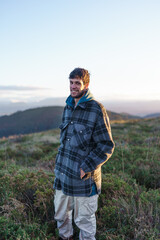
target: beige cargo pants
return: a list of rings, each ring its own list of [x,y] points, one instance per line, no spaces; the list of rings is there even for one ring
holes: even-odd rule
[[[98,195],[96,195],[89,197],[75,197],[64,195],[62,191],[60,190],[56,190],[54,199],[55,211],[55,219],[57,222],[57,226],[59,230],[59,236],[62,238],[66,239],[73,235],[72,218],[72,213],[74,209],[74,221],[80,230],[79,236],[79,240],[95,240],[96,228],[96,220],[95,213],[97,209]]]

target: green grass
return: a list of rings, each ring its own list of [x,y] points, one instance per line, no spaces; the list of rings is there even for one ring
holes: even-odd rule
[[[160,240],[160,179],[159,175],[160,171],[160,118],[146,120],[136,120],[116,122],[112,122],[112,132],[116,147],[112,158],[102,166],[102,192],[99,198],[99,206],[96,214],[97,220],[97,240],[133,240]],[[0,140],[0,240],[58,240],[58,233],[54,219],[53,195],[54,169],[55,159],[59,145],[59,130],[52,130],[44,132],[1,139]],[[78,240],[78,229],[74,225],[76,238]]]

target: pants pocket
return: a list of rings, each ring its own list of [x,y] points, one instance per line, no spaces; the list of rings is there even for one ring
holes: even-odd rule
[[[83,202],[81,202],[79,210],[80,210],[81,214],[81,216],[91,216],[93,214],[97,211],[98,203],[98,196],[97,194],[91,197],[87,197],[83,200],[82,198],[81,201]]]

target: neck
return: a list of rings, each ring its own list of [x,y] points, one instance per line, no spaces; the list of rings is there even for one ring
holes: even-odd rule
[[[75,108],[77,104],[80,99],[81,98],[74,98],[75,104]]]
[[[75,104],[75,108],[77,105],[77,104],[81,98],[85,95],[86,92],[86,90],[80,98],[74,98]]]

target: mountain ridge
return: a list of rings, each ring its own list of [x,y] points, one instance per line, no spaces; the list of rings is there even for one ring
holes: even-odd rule
[[[122,112],[126,112],[132,115],[137,115],[143,117],[147,115],[156,113],[160,112],[160,100],[131,100],[102,100],[96,99],[99,101],[105,106],[105,108],[113,112],[121,113]],[[53,97],[48,98],[45,98],[41,100],[29,99],[28,102],[22,102],[24,101],[18,102],[13,102],[6,99],[5,101],[0,100],[0,116],[2,116],[6,114],[11,114],[17,111],[21,110],[21,111],[33,108],[48,106],[65,106],[65,103],[66,97]]]
[[[18,111],[10,115],[5,115],[0,117],[0,137],[7,137],[11,135],[24,134],[38,132],[52,129],[56,128],[60,125],[62,117],[62,115],[64,107],[58,106],[49,106],[47,107],[43,107],[33,108],[22,111]],[[140,117],[130,115],[128,114],[121,114],[109,111],[107,111],[109,117],[111,121],[114,120],[119,120],[117,121],[132,119],[136,119]]]

